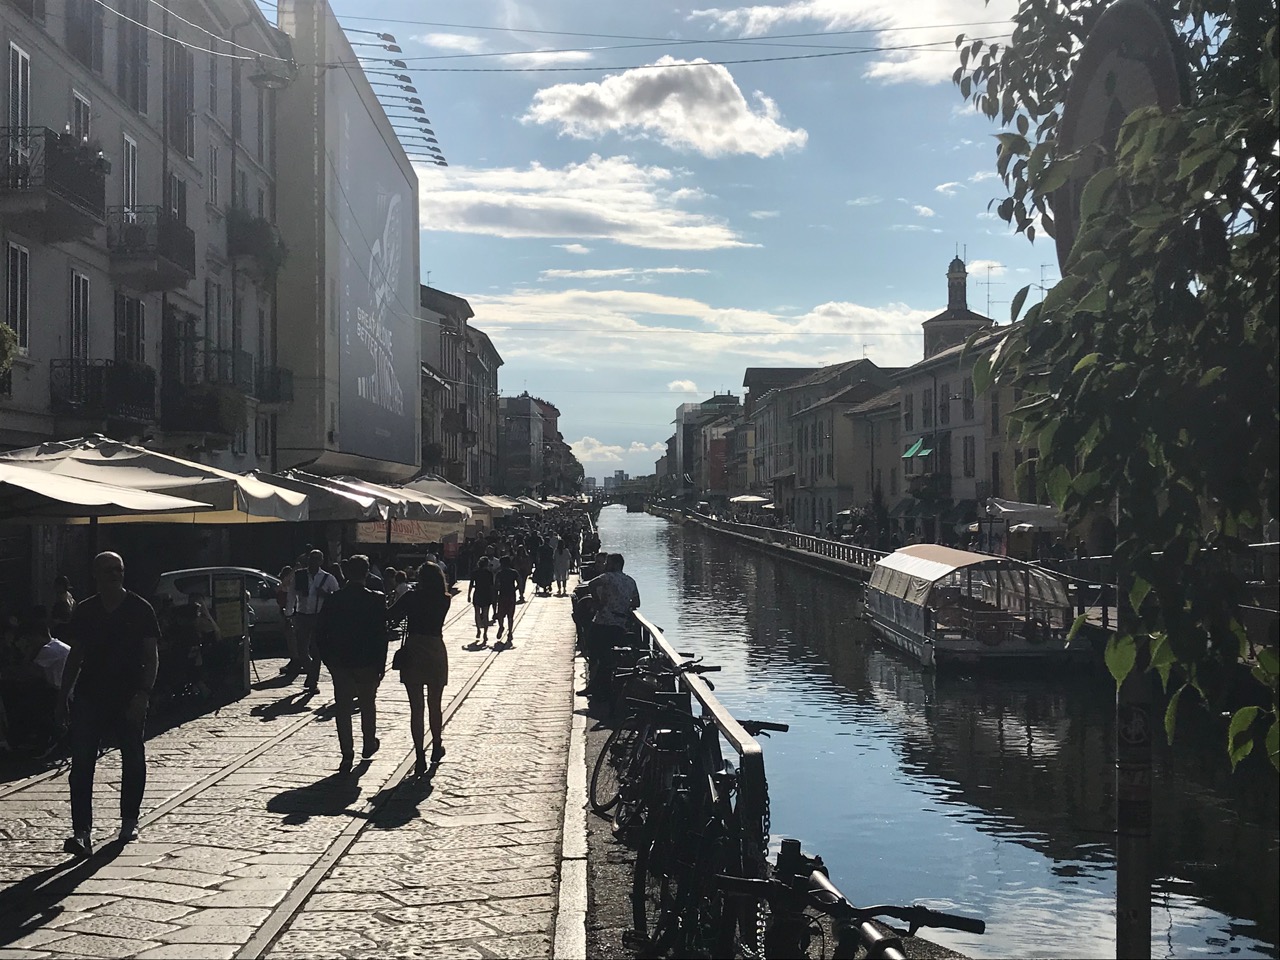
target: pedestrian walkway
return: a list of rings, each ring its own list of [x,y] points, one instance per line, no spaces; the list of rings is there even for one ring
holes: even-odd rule
[[[573,629],[568,599],[536,598],[519,608],[514,649],[463,651],[474,635],[468,608],[458,597],[446,636],[451,658],[451,684],[446,693],[446,757],[431,781],[411,779],[412,753],[404,692],[391,672],[379,690],[380,751],[350,774],[336,774],[339,753],[325,695],[306,701],[296,685],[258,688],[248,698],[161,734],[148,743],[149,781],[140,841],[127,846],[105,845],[89,861],[75,862],[59,851],[70,822],[66,771],[0,786],[0,960],[9,957],[549,957],[554,934],[573,695]],[[99,763],[96,837],[114,837],[119,768],[114,752]]]

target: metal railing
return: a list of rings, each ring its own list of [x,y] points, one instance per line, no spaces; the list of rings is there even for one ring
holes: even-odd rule
[[[254,356],[247,351],[232,349],[207,349],[204,354],[205,382],[213,384],[232,386],[243,393],[250,394],[255,390],[254,367]]]
[[[195,275],[195,235],[191,229],[178,221],[160,206],[145,206],[136,208],[112,207],[107,212],[107,245],[112,257],[140,258],[145,257],[164,257],[191,275]]]
[[[156,371],[145,364],[131,361],[119,362],[109,359],[68,358],[50,360],[50,406],[56,414],[94,420],[115,419],[146,423],[156,421]]]
[[[293,371],[287,368],[271,366],[259,366],[256,384],[256,395],[260,402],[266,404],[278,404],[291,403],[294,399]]]
[[[700,705],[702,715],[711,719],[738,757],[738,791],[737,812],[744,836],[744,876],[763,879],[767,876],[767,860],[769,803],[763,751],[758,741],[746,732],[728,709],[715,697],[706,681],[696,674],[683,672],[678,675],[679,685]],[[660,657],[673,666],[683,663],[689,658],[678,653],[665,638],[661,629],[637,612],[635,618],[641,629],[641,636],[652,654]]]
[[[105,167],[103,161],[82,143],[44,127],[0,127],[0,193],[13,194],[45,190],[99,220],[105,220]]]

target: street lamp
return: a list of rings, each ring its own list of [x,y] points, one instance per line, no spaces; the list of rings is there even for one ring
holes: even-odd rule
[[[394,53],[403,53],[402,49],[397,45],[392,43],[371,43],[355,41],[348,41],[350,46],[366,46],[379,48]]]
[[[393,44],[397,42],[396,38],[393,34],[374,31],[370,31],[347,27],[342,27],[345,33],[352,33],[364,35],[373,36],[384,42]]]
[[[358,55],[357,59],[364,62],[385,63],[389,64],[394,67],[403,70],[408,70],[407,64],[403,60],[388,58],[369,57]]]
[[[365,69],[364,72],[368,75],[383,75],[390,76],[399,81],[406,84],[410,84],[413,82],[411,77],[407,75],[388,70],[374,69]]]
[[[376,81],[370,81],[370,86],[381,86],[390,88],[399,89],[407,93],[414,94],[418,93],[417,88],[409,84],[395,84]],[[404,79],[408,79],[406,76]]]

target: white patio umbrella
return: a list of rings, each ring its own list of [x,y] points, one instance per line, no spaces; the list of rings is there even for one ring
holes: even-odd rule
[[[0,520],[43,522],[75,518],[100,518],[131,514],[173,514],[212,510],[210,504],[143,490],[137,490],[55,474],[6,463],[0,463]]]
[[[108,484],[132,490],[166,494],[209,505],[213,508],[185,513],[127,514],[102,518],[110,522],[176,522],[206,524],[295,521],[308,519],[307,495],[199,463],[97,435],[75,440],[49,442],[35,447],[0,454],[0,463],[25,467],[55,475]]]

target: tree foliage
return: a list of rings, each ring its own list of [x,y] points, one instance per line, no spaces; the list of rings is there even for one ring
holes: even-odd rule
[[[1014,328],[1000,352],[974,378],[1022,387],[1024,397],[1012,417],[1039,449],[1039,472],[1057,505],[1075,522],[1099,513],[1117,516],[1115,563],[1126,575],[1132,629],[1113,641],[1107,659],[1118,682],[1132,668],[1142,647],[1171,695],[1165,725],[1171,737],[1179,704],[1190,690],[1214,707],[1234,710],[1227,737],[1233,764],[1261,741],[1277,767],[1277,664],[1275,645],[1254,649],[1246,638],[1241,607],[1259,603],[1242,568],[1248,544],[1277,513],[1278,434],[1277,327],[1280,323],[1277,114],[1280,79],[1275,3],[1264,0],[1172,0],[1163,6],[1185,50],[1191,89],[1188,104],[1165,113],[1154,107],[1136,110],[1123,121],[1114,150],[1081,191],[1080,227],[1061,281]],[[996,165],[1009,194],[995,201],[1000,216],[1029,238],[1055,232],[1052,194],[1087,157],[1059,149],[1057,133],[1073,66],[1108,0],[1021,0],[1008,46],[957,39],[961,65],[953,77],[965,99],[998,124]],[[1012,302],[1016,321],[1029,291],[1023,288]]]
[[[18,342],[16,332],[6,323],[0,321],[0,376],[10,370],[12,362],[18,351]]]

